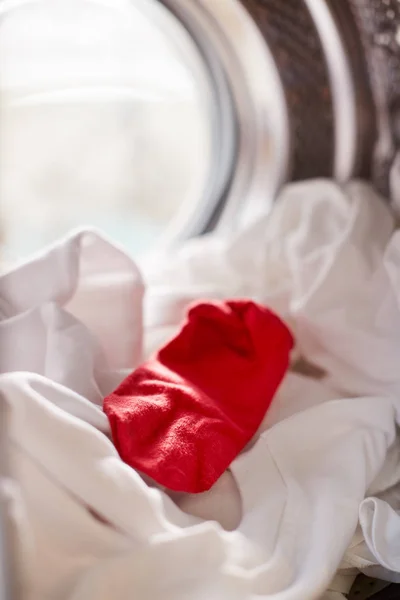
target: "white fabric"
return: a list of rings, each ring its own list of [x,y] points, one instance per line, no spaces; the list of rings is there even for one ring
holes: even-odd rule
[[[133,262],[120,250],[95,231],[84,231],[74,233],[0,278],[0,333],[2,344],[9,350],[0,354],[0,372],[29,371],[41,374],[80,393],[92,402],[101,403],[103,396],[115,384],[116,371],[130,369],[140,363],[142,352],[142,308],[143,286],[139,272]]]
[[[234,296],[249,296],[272,303],[281,313],[287,312],[290,304],[299,308],[326,277],[342,270],[331,267],[340,262],[342,267],[346,266],[346,275],[353,273],[359,283],[375,264],[379,264],[384,249],[394,228],[394,220],[383,201],[365,184],[354,182],[342,189],[330,181],[322,180],[286,186],[272,212],[243,231],[225,239],[211,234],[189,242],[171,256],[158,257],[145,266],[147,282],[150,286],[146,305],[147,311],[146,320],[148,327],[160,322],[171,325],[180,319],[185,306],[185,297],[189,300],[203,295]],[[325,287],[325,292],[332,291],[339,297],[342,290],[354,284],[339,276],[339,287],[332,290],[330,285]],[[165,312],[160,316],[161,306]],[[157,303],[157,310],[151,309]]]
[[[239,526],[242,516],[242,500],[239,488],[231,472],[227,470],[209,492],[198,495],[186,494],[174,499],[182,511],[206,520],[214,520],[218,522],[227,530],[234,530]],[[327,386],[322,383],[300,374],[289,372],[284,379],[262,424],[253,442],[264,432],[278,423],[299,412],[337,398],[337,394]]]
[[[359,505],[368,487],[382,466],[388,448],[395,440],[395,423],[399,422],[398,403],[384,397],[335,401],[312,408],[282,422],[262,435],[254,447],[234,463],[232,469],[242,496],[243,518],[238,531],[228,535],[211,524],[191,525],[158,491],[147,488],[138,475],[120,461],[110,441],[95,428],[69,412],[67,407],[82,400],[71,396],[67,389],[35,375],[4,375],[0,381],[0,390],[11,406],[10,432],[13,469],[19,483],[26,516],[19,527],[29,525],[29,535],[24,534],[25,591],[28,598],[107,598],[111,585],[114,598],[124,598],[127,590],[135,589],[137,598],[218,598],[229,600],[235,588],[235,598],[251,598],[251,594],[270,594],[273,599],[317,598],[328,586],[357,525]],[[330,423],[331,433],[321,428],[321,422]],[[350,455],[355,458],[351,462],[343,459]],[[309,435],[319,429],[319,435]]]
[[[400,480],[400,455],[397,429],[400,425],[399,379],[392,356],[400,320],[396,291],[398,233],[393,235],[394,222],[383,204],[364,185],[352,184],[344,191],[325,181],[288,188],[272,215],[231,240],[209,238],[194,242],[147,274],[148,288],[145,304],[145,353],[178,328],[186,303],[201,297],[250,296],[273,306],[294,327],[303,373],[297,361],[286,377],[255,440],[207,495],[175,497],[147,486],[136,472],[121,462],[110,440],[107,421],[99,406],[102,396],[142,359],[142,282],[137,268],[125,254],[94,231],[75,233],[0,279],[0,344],[9,350],[0,356],[0,391],[9,408],[9,443],[14,484],[12,517],[17,534],[24,600],[124,600],[133,593],[135,600],[254,600],[259,597],[271,600],[312,600],[340,598],[351,578],[352,560],[369,550],[368,567],[379,562],[386,568],[398,568],[396,550],[397,515],[391,493]],[[327,372],[322,379],[313,376],[313,365]],[[341,565],[343,577],[335,580],[335,573]]]
[[[356,567],[369,576],[395,583],[400,583],[400,547],[399,543],[400,523],[400,486],[396,485],[380,495],[380,497],[371,497],[366,499],[361,503],[359,513],[360,525],[352,546],[346,554],[345,560],[350,564]]]

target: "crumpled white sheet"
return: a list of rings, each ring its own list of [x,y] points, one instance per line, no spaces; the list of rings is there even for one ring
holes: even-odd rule
[[[246,295],[269,304],[291,323],[296,336],[298,354],[252,446],[235,461],[214,489],[202,496],[171,496],[147,486],[137,473],[121,462],[109,438],[108,423],[100,407],[101,397],[141,360],[143,283],[136,267],[124,253],[94,231],[75,233],[0,279],[0,345],[8,350],[0,355],[0,392],[9,406],[11,466],[15,481],[13,517],[18,539],[24,598],[71,600],[125,599],[132,592],[136,599],[235,600],[319,600],[330,586],[325,598],[336,598],[345,590],[329,585],[340,565],[344,574],[368,551],[368,567],[379,563],[386,569],[398,569],[394,531],[399,531],[400,517],[390,499],[400,480],[400,447],[396,429],[400,424],[399,377],[396,370],[396,337],[400,322],[396,285],[400,239],[387,208],[365,185],[354,183],[343,189],[324,181],[292,186],[286,190],[271,215],[231,240],[209,237],[191,244],[146,271],[145,320],[145,353],[177,329],[187,303],[196,298]],[[322,378],[310,377],[314,370],[323,372]]]
[[[0,336],[2,347],[8,350],[0,354],[0,372],[29,371],[43,375],[56,382],[65,385],[92,402],[101,405],[104,395],[114,388],[116,372],[124,373],[140,362],[142,354],[142,311],[143,285],[138,269],[125,253],[94,231],[87,230],[75,234],[62,240],[0,278]]]
[[[267,304],[289,321],[295,332],[298,348],[308,361],[328,372],[331,383],[345,392],[357,394],[396,391],[398,357],[400,353],[396,324],[400,327],[396,312],[396,270],[399,260],[396,253],[400,243],[396,235],[384,254],[394,228],[394,221],[383,200],[364,184],[354,182],[341,189],[329,180],[288,186],[281,196],[271,216],[267,216],[232,239],[207,238],[195,240],[180,251],[147,269],[147,280],[150,288],[146,298],[145,323],[158,342],[163,331],[169,335],[180,321],[189,300],[201,296],[248,296]],[[387,353],[386,361],[371,361],[370,343],[379,354]]]

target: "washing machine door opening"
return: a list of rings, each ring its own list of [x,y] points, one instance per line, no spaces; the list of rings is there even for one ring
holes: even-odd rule
[[[3,257],[11,261],[23,257],[73,228],[88,225],[98,227],[136,255],[164,241],[171,242],[212,229],[216,223],[219,208],[227,196],[234,168],[236,147],[236,129],[234,109],[222,67],[217,58],[211,62],[186,27],[168,6],[154,0],[5,0],[0,8],[0,191],[2,199],[2,221]]]

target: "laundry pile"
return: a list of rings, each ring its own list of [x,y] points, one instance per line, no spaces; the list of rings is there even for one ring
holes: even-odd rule
[[[228,236],[212,233],[137,266],[123,251],[96,231],[77,231],[0,277],[0,393],[8,409],[8,444],[11,478],[1,481],[1,492],[8,500],[24,600],[149,600],[339,600],[347,594],[358,571],[400,582],[400,233],[386,204],[365,184],[354,182],[342,188],[325,180],[287,186],[269,215]]]

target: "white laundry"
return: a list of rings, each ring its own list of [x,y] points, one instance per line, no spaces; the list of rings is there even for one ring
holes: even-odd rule
[[[380,356],[390,351],[397,336],[395,324],[400,324],[400,314],[381,314],[386,310],[392,310],[392,286],[382,265],[383,254],[394,230],[394,220],[383,199],[377,196],[366,184],[354,182],[341,188],[328,180],[291,185],[284,190],[271,215],[257,221],[245,231],[226,239],[211,235],[188,243],[185,247],[156,262],[154,268],[148,267],[145,277],[150,287],[145,299],[145,320],[147,332],[159,342],[172,334],[178,325],[189,302],[194,299],[216,297],[248,297],[269,305],[288,321],[295,333],[298,348],[306,359],[329,372],[333,384],[347,393],[361,394],[380,393],[392,388],[390,380],[382,387],[380,379],[388,379],[389,366],[382,360],[370,364],[370,355]],[[387,255],[386,261],[392,272],[396,273],[397,256],[394,250]],[[386,330],[392,326],[391,335]],[[349,335],[350,327],[355,337]],[[351,348],[351,339],[356,340]]]
[[[19,371],[30,371],[41,374],[83,395],[92,402],[101,403],[104,395],[113,389],[122,377],[117,371],[130,370],[140,362],[142,355],[142,306],[143,286],[140,275],[134,263],[120,250],[95,231],[75,232],[0,278],[0,333],[2,344],[8,350],[0,355],[0,373]]]
[[[102,396],[142,359],[142,282],[137,268],[122,251],[94,231],[75,233],[0,279],[0,345],[11,349],[0,358],[0,392],[9,407],[11,470],[15,480],[12,496],[25,600],[126,600],[127,591],[135,593],[135,600],[253,600],[258,596],[272,600],[316,600],[340,597],[346,589],[331,583],[338,568],[351,570],[350,557],[369,549],[369,567],[379,560],[385,569],[396,566],[395,541],[387,524],[398,527],[396,510],[383,498],[400,480],[400,454],[396,435],[400,420],[400,396],[395,393],[398,383],[393,360],[385,373],[377,350],[392,350],[400,317],[395,291],[397,233],[392,237],[393,221],[385,206],[362,184],[352,184],[344,191],[329,182],[289,187],[271,215],[229,241],[211,237],[191,243],[156,274],[148,274],[145,307],[145,354],[176,330],[187,304],[202,297],[248,296],[270,304],[292,324],[301,356],[328,372],[322,381],[294,372],[288,373],[252,445],[236,460],[211,492],[201,497],[169,498],[165,492],[150,488],[134,470],[121,462],[108,436],[108,423],[99,405]],[[392,311],[380,315],[374,276],[390,272],[390,278],[378,277],[379,291]],[[358,336],[358,352],[343,354],[346,334]],[[371,315],[377,315],[373,336],[368,335]],[[365,292],[365,312],[358,316],[363,288]],[[362,344],[370,345],[369,361]],[[347,308],[338,319],[337,306]],[[345,399],[343,390],[355,397]]]
[[[399,559],[400,551],[399,543],[400,523],[400,486],[398,484],[378,496],[366,498],[361,504],[359,512],[360,524],[356,535],[351,546],[346,553],[345,558],[347,565],[352,565],[369,576],[396,583],[400,583],[400,563]]]
[[[280,422],[299,412],[337,398],[337,393],[323,383],[296,373],[288,372],[277,392],[261,426],[253,441],[253,445],[261,434]],[[206,520],[214,520],[218,522],[227,530],[233,530],[238,527],[242,518],[242,501],[240,492],[236,482],[230,470],[227,470],[210,491],[200,494],[184,494],[174,500],[183,511]]]
[[[241,492],[243,507],[243,518],[238,530],[230,534],[210,523],[198,523],[184,517],[160,491],[149,489],[135,472],[120,461],[112,444],[104,434],[68,411],[70,391],[37,375],[15,374],[1,376],[0,390],[11,408],[10,431],[13,469],[19,484],[26,517],[19,526],[29,523],[29,535],[20,536],[27,541],[24,552],[26,598],[107,598],[111,587],[115,598],[124,598],[128,589],[136,589],[136,598],[187,598],[250,599],[252,594],[269,595],[275,600],[318,598],[328,586],[357,526],[359,505],[367,489],[383,465],[388,448],[394,442],[396,421],[400,422],[397,403],[381,397],[327,402],[286,419],[264,433],[254,447],[232,464],[232,471]],[[330,431],[320,426],[329,421]],[[350,454],[355,458],[351,461],[345,460]]]

